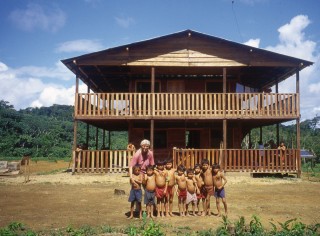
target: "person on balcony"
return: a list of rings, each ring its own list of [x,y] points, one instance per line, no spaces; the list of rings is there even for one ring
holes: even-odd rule
[[[129,165],[129,175],[131,180],[132,178],[132,172],[133,166],[138,165],[140,165],[141,169],[141,172],[145,174],[146,172],[146,167],[149,165],[155,165],[153,153],[150,149],[150,141],[146,139],[145,139],[141,141],[140,145],[140,149],[137,150],[133,156]]]
[[[282,141],[279,146],[278,148],[280,151],[280,156],[281,162],[284,166],[285,162],[286,150],[286,147],[283,141]]]

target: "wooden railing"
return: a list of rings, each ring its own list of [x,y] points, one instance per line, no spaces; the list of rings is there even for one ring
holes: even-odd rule
[[[173,156],[174,166],[182,165],[188,168],[193,168],[195,164],[200,164],[203,159],[208,159],[211,164],[220,164],[223,169],[230,172],[259,172],[263,173],[284,172],[288,172],[299,173],[301,170],[301,164],[299,156],[299,150],[293,149],[287,149],[283,159],[280,155],[280,150],[274,149],[265,149],[261,150],[255,149],[246,150],[242,149],[225,149],[227,150],[219,149],[173,149]]]
[[[264,93],[163,93],[77,93],[75,100],[75,117],[83,116],[111,118],[159,118],[164,119],[173,118],[184,119],[189,117],[206,119],[215,118],[240,118],[244,117],[257,118],[265,117],[269,118],[284,117],[299,117],[299,97],[294,93],[286,94]]]
[[[78,152],[73,151],[73,165],[72,172],[85,173],[83,172],[90,173],[113,173],[126,172],[128,168],[130,160],[133,155],[133,151],[121,150],[82,150]]]
[[[283,161],[280,155],[280,151],[276,149],[264,149],[262,150],[254,149],[181,149],[174,148],[172,153],[174,168],[181,164],[187,168],[193,168],[196,164],[200,164],[203,159],[208,159],[211,164],[220,164],[223,169],[228,172],[270,173],[282,172],[291,173],[299,173],[301,170],[300,152],[296,149],[287,149]],[[72,171],[79,173],[114,173],[127,172],[131,158],[134,154],[133,151],[121,150],[83,150],[79,152],[73,151],[73,166]]]

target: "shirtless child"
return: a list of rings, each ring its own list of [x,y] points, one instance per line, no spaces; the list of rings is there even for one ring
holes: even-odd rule
[[[141,186],[143,181],[143,175],[141,175],[141,169],[139,165],[137,165],[133,167],[133,174],[131,179],[130,180],[131,188],[129,197],[128,201],[131,202],[130,213],[130,217],[129,215],[128,219],[132,219],[133,217],[134,203],[137,202],[137,207],[139,210],[139,217],[141,220],[142,216],[142,210],[141,206],[142,194]]]
[[[199,164],[196,164],[194,168],[194,175],[197,185],[197,187],[199,191],[197,194],[197,215],[202,215],[203,211],[205,208],[205,192],[204,183],[201,174],[201,168]],[[202,203],[202,211],[200,211],[200,200]]]
[[[165,199],[168,210],[170,216],[173,216],[172,210],[173,208],[174,187],[175,183],[175,173],[176,169],[173,168],[173,163],[172,158],[171,160],[167,160],[165,164],[165,169],[167,173],[167,182],[168,182],[166,199]]]
[[[211,167],[209,166],[209,162],[207,159],[203,159],[201,163],[202,169],[202,177],[204,182],[205,194],[205,206],[204,210],[202,214],[203,216],[207,215],[209,216],[211,215],[210,206],[210,199],[214,192],[213,182],[212,171]]]
[[[148,165],[146,168],[146,173],[145,175],[143,184],[145,185],[145,190],[144,203],[146,204],[147,216],[153,218],[153,207],[155,203],[155,195],[156,183],[155,178],[154,169],[153,165]]]
[[[227,181],[223,173],[220,169],[220,165],[216,164],[217,165],[213,165],[212,170],[213,168],[213,180],[215,189],[214,194],[214,195],[216,199],[216,205],[218,212],[218,216],[221,216],[220,205],[220,199],[222,199],[225,211],[225,213],[226,217],[228,213],[227,210],[227,204],[225,195],[225,191],[224,187],[227,182]]]
[[[195,178],[194,177],[194,173],[193,169],[188,169],[187,172],[187,177],[186,181],[187,185],[187,190],[186,207],[186,216],[189,216],[189,213],[188,208],[190,203],[192,204],[192,208],[193,216],[195,216],[195,206],[197,202],[197,196],[196,194],[198,190]]]
[[[177,169],[177,173],[178,173],[175,177],[175,181],[178,186],[179,193],[178,194],[178,203],[180,216],[185,216],[186,207],[187,189],[186,178],[184,174],[185,169],[184,166],[180,165],[179,165]]]
[[[168,183],[167,180],[167,173],[164,169],[164,161],[159,161],[157,165],[157,170],[156,168],[154,172],[155,174],[156,187],[155,191],[157,200],[157,217],[162,217],[166,216],[164,214],[165,210],[168,217],[168,213],[165,201]]]

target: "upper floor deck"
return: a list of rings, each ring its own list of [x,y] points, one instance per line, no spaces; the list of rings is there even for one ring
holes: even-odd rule
[[[75,118],[78,119],[277,119],[281,118],[288,119],[298,118],[300,114],[299,107],[299,96],[295,93],[76,93],[75,102]]]

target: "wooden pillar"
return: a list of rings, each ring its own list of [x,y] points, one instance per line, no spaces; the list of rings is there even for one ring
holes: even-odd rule
[[[223,146],[224,152],[222,164],[224,169],[225,167],[225,161],[227,157],[227,151],[226,153],[227,145],[227,128],[226,111],[226,101],[227,83],[227,71],[225,67],[223,69],[223,110],[224,114],[223,125]]]
[[[151,69],[151,92],[150,90],[152,98],[150,101],[151,108],[151,112],[153,115],[153,99],[155,88],[155,69],[153,66]],[[154,141],[154,119],[151,119],[150,124],[150,147],[153,151]]]
[[[300,134],[300,87],[299,83],[300,79],[299,73],[299,69],[297,67],[296,74],[296,84],[297,102],[298,100],[297,104],[299,104],[297,108],[298,108],[298,117],[296,120],[296,137],[297,159],[298,174],[297,175],[300,179],[301,175],[301,159]]]
[[[87,122],[86,140],[86,143],[88,149],[89,147],[89,125]],[[90,93],[90,86],[88,86],[87,89],[87,93]],[[89,107],[89,104],[88,105]]]
[[[74,137],[73,150],[76,150],[77,144],[77,134],[78,122],[75,117],[74,122]],[[76,99],[78,92],[79,82],[79,78],[80,77],[76,76],[76,80],[75,93],[75,97]],[[77,103],[76,105],[76,100],[75,98],[75,103],[74,106],[76,110]],[[73,112],[76,114],[76,111]]]
[[[276,138],[277,140],[276,141],[278,147],[279,145],[279,123],[277,123],[276,126]],[[278,85],[278,81],[277,80],[276,87],[276,94],[278,94],[279,90],[277,89],[279,89]]]
[[[260,126],[260,135],[259,142],[262,143],[262,126]]]
[[[111,148],[111,132],[109,129],[108,134],[108,147],[110,151]]]

